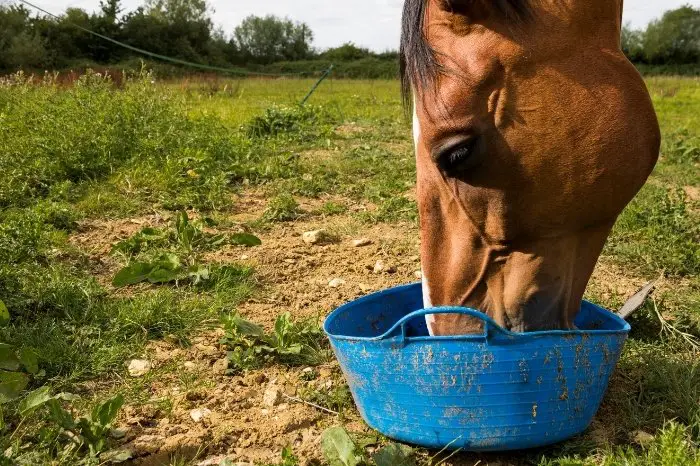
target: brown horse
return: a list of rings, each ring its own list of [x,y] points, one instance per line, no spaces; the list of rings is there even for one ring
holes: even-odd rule
[[[405,99],[413,99],[425,306],[458,305],[479,309],[513,331],[572,328],[585,288],[616,218],[645,182],[657,160],[660,141],[659,127],[645,84],[620,47],[622,0],[405,0],[401,52]],[[441,335],[475,332],[477,324],[460,315],[437,315],[427,319],[431,333]]]

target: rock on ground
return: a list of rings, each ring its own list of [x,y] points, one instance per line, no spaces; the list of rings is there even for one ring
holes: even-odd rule
[[[328,284],[329,287],[333,288],[337,288],[345,284],[346,283],[345,280],[344,280],[340,278],[335,278],[331,280],[330,280]]]
[[[360,247],[367,246],[371,244],[372,244],[372,240],[368,238],[362,238],[354,240],[352,242],[353,247]]]
[[[311,231],[304,232],[302,236],[302,240],[307,244],[318,244],[322,242],[326,238],[326,234],[324,230],[315,230]]]
[[[198,408],[190,411],[190,417],[191,417],[193,421],[198,423],[202,421],[202,420],[211,416],[212,412],[207,408]]]
[[[129,362],[128,368],[128,372],[130,376],[135,377],[140,377],[146,374],[152,369],[152,365],[150,361],[146,360],[134,359]]]

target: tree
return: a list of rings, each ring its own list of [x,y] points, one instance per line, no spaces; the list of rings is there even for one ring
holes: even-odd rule
[[[31,21],[30,12],[22,6],[13,6],[6,7],[0,4],[0,69],[7,70],[13,70],[23,67],[37,68],[46,65],[47,53],[44,41]]]
[[[643,46],[644,36],[644,32],[640,30],[634,30],[629,25],[625,25],[622,29],[621,36],[621,49],[631,62],[641,62],[644,58],[644,51]]]
[[[285,60],[297,60],[309,58],[312,54],[313,33],[306,24],[293,21],[287,18],[282,19],[272,15],[263,17],[251,16],[244,19],[242,23],[235,29],[234,35],[243,56],[252,61],[263,63]]]
[[[657,64],[673,64],[696,63],[700,62],[700,11],[690,6],[686,6],[666,12],[661,19],[650,23],[644,35],[642,42],[645,60],[650,63]]]
[[[122,12],[123,10],[120,4],[120,0],[100,0],[100,9],[102,13],[102,17],[113,24],[117,23],[118,17]]]
[[[146,0],[145,7],[145,11],[149,14],[170,24],[189,22],[210,22],[209,17],[209,7],[206,0]]]
[[[339,47],[327,49],[322,55],[322,57],[332,61],[351,61],[369,57],[374,55],[371,51],[365,48],[357,47],[353,42],[348,42]]]

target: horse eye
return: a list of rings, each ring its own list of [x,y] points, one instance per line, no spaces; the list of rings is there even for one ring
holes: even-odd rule
[[[448,175],[452,175],[470,168],[474,165],[473,161],[475,152],[476,138],[470,138],[442,148],[438,152],[434,158],[439,168]]]

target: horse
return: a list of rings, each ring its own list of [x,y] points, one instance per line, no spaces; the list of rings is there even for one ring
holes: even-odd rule
[[[518,332],[572,328],[589,280],[617,217],[642,187],[658,160],[661,133],[650,97],[642,77],[620,50],[623,0],[405,0],[403,11],[400,54],[403,97],[412,113],[417,172],[417,199],[420,223],[424,307],[449,306],[471,307],[487,314],[504,328]],[[456,335],[477,332],[481,326],[472,318],[455,314],[428,315],[427,322],[431,335]]]

